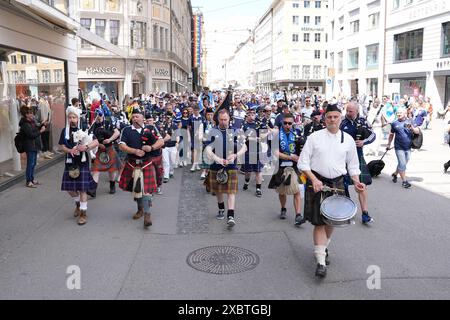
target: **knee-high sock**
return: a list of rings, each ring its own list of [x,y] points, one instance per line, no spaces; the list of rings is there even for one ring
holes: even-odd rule
[[[318,264],[325,266],[326,264],[325,260],[326,258],[326,246],[315,246],[314,251],[316,259]]]

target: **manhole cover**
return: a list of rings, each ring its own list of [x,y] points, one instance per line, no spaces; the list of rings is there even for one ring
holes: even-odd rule
[[[259,257],[254,253],[246,249],[228,246],[213,246],[196,250],[187,257],[187,264],[196,270],[208,273],[220,275],[223,274],[233,274],[240,273],[254,269],[259,263]]]

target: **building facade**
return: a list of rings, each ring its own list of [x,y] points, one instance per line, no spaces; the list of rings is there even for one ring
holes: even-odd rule
[[[134,96],[151,92],[161,92],[182,91],[188,88],[191,71],[191,28],[190,19],[192,12],[190,1],[181,0],[77,0],[79,24],[97,36],[96,40],[100,42],[108,42],[109,46],[103,45],[108,49],[99,48],[96,42],[92,43],[82,39],[78,39],[79,59],[79,75],[80,87],[88,98],[98,97],[100,93],[118,97],[120,101],[126,94]]]
[[[235,52],[233,56],[226,60],[225,67],[225,79],[226,85],[231,85],[237,89],[246,89],[250,90],[256,88],[255,77],[255,69],[254,58],[255,54],[254,39],[251,35],[247,40],[239,45]]]
[[[414,96],[427,96],[432,98],[432,102],[435,108],[440,109],[449,102],[450,98],[450,2],[443,0],[400,0],[394,1],[388,0],[387,10],[385,70],[386,84],[386,94],[397,96],[407,95]]]
[[[77,22],[72,18],[75,8],[70,6],[71,1],[46,1],[35,0],[31,1],[0,1],[0,184],[4,181],[22,173],[25,158],[17,153],[13,141],[16,134],[20,117],[18,110],[21,104],[28,102],[32,107],[39,103],[48,103],[52,113],[50,144],[51,149],[56,149],[58,144],[60,132],[65,125],[65,110],[69,97],[76,96],[78,87],[77,74],[77,55],[76,34],[78,27]]]
[[[382,96],[384,84],[383,74],[385,39],[385,12],[386,0],[356,1],[336,0],[331,2],[330,37],[330,46],[328,79],[331,89],[327,96],[344,96],[349,97],[361,94],[368,94]]]
[[[327,21],[329,17],[329,0],[315,1],[295,0],[289,1],[279,0],[273,2],[270,8],[260,20],[255,29],[255,67],[257,87],[264,90],[283,89],[302,89],[306,87],[317,87],[320,92],[324,92],[326,77],[328,70],[328,38]]]

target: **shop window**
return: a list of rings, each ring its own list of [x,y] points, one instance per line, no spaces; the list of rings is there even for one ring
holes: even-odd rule
[[[22,104],[29,104],[38,120],[42,121],[51,116],[50,152],[58,150],[58,140],[65,123],[65,113],[67,85],[65,81],[65,61],[53,59],[35,54],[30,54],[13,50],[0,46],[0,55],[6,55],[9,59],[0,59],[0,90],[3,94],[0,98],[0,183],[23,172],[26,167],[26,157],[17,153],[12,141],[18,129],[20,117],[16,108]],[[38,163],[43,163],[47,159],[41,158]],[[20,60],[20,65],[17,65],[17,60]],[[45,66],[40,63],[46,61]],[[59,70],[55,74],[53,70]],[[52,76],[56,80],[52,82]]]

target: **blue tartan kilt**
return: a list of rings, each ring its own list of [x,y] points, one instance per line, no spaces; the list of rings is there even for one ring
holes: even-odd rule
[[[93,180],[90,169],[89,164],[89,160],[87,162],[80,164],[80,174],[79,178],[75,179],[70,178],[68,170],[68,165],[66,164],[64,172],[62,179],[61,191],[81,192],[85,192],[96,189],[97,183]]]

